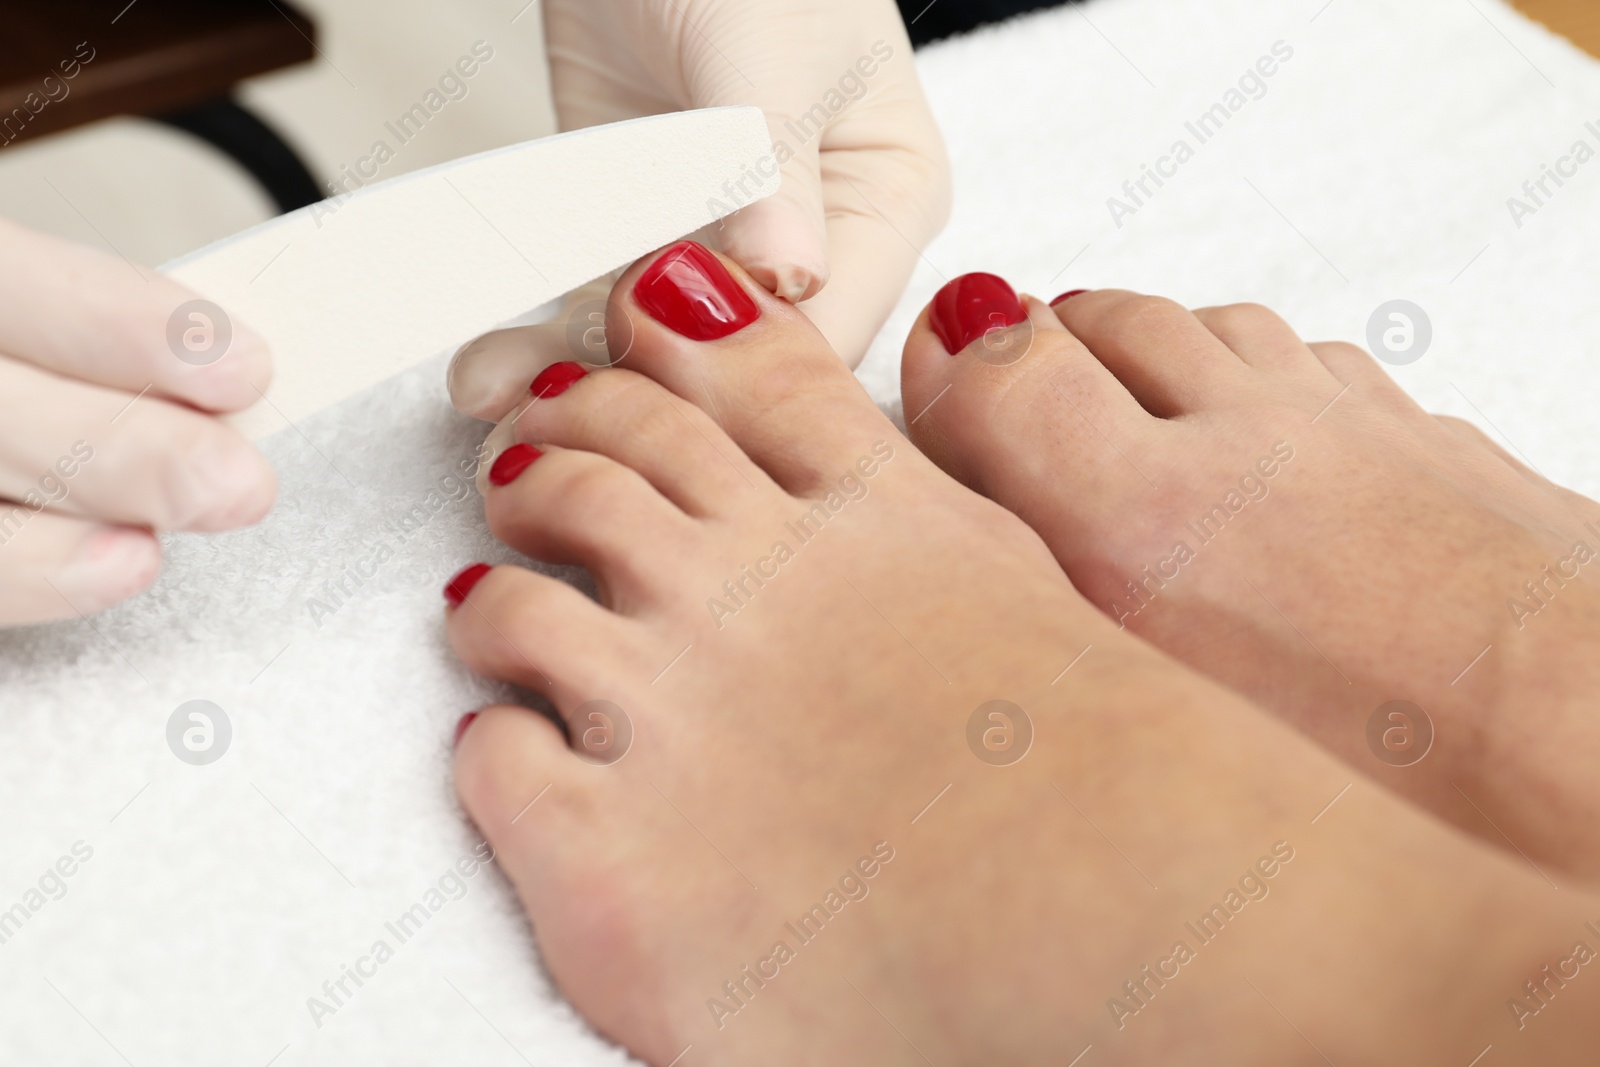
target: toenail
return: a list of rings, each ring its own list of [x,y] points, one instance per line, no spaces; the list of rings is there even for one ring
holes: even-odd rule
[[[541,371],[532,382],[529,389],[530,394],[537,398],[550,398],[561,395],[576,382],[586,376],[588,372],[580,363],[573,361],[563,361],[548,366]]]
[[[451,607],[457,607],[464,601],[478,582],[492,569],[490,565],[483,563],[475,563],[455,575],[445,587],[444,596]]]
[[[1081,295],[1089,290],[1079,289],[1065,292],[1050,301],[1050,306],[1054,307],[1078,295]]]
[[[697,242],[683,241],[667,249],[640,277],[633,288],[634,300],[656,320],[684,337],[699,341],[716,340],[736,332],[759,318],[759,308],[717,258]]]
[[[465,733],[479,713],[475,711],[464,714],[459,720],[455,727],[452,745],[453,749],[458,748]]]
[[[529,466],[543,454],[540,450],[530,445],[520,443],[511,446],[499,455],[494,462],[489,473],[489,482],[495,486],[503,486],[512,482]]]
[[[930,325],[949,353],[954,355],[991,331],[1004,329],[1022,322],[1027,317],[1013,289],[1004,279],[988,273],[968,273],[946,284],[935,296],[931,306]]]

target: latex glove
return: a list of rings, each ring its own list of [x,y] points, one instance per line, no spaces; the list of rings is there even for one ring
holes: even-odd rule
[[[557,115],[563,130],[684,109],[753,104],[765,110],[784,178],[779,193],[735,214],[703,235],[772,291],[800,304],[846,362],[857,364],[905,287],[921,249],[942,227],[949,212],[949,169],[942,141],[922,93],[901,16],[893,0],[543,0],[543,16]],[[569,329],[575,310],[581,318],[609,292],[611,279],[605,279],[571,296],[561,314],[548,324],[489,334],[462,349],[450,369],[450,388],[458,409],[495,421],[522,398],[533,375],[550,362],[587,357],[603,363],[604,347],[584,321]]]
[[[271,507],[277,488],[271,467],[244,437],[207,412],[229,412],[252,404],[271,376],[267,346],[235,322],[225,351],[205,320],[174,313],[197,296],[166,278],[114,256],[28,230],[0,218],[0,626],[76,617],[98,611],[148,586],[160,569],[160,549],[155,530],[219,531],[255,522]],[[177,350],[167,339],[174,320]]]

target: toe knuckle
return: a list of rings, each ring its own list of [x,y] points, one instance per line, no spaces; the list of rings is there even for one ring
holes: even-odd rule
[[[1276,323],[1279,317],[1265,306],[1256,303],[1244,302],[1213,308],[1209,315],[1213,325],[1227,331],[1247,331]]]
[[[634,475],[624,467],[609,461],[586,457],[580,461],[573,455],[574,462],[566,464],[552,490],[552,498],[560,506],[579,509],[588,514],[607,511],[631,485]]]
[[[1114,330],[1125,332],[1145,332],[1165,328],[1177,314],[1185,313],[1185,308],[1168,298],[1155,296],[1135,296],[1119,303],[1108,313],[1108,325]]]

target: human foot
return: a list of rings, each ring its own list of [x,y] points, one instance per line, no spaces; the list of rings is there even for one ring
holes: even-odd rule
[[[1600,590],[1580,567],[1600,563],[1600,505],[1550,484],[1466,423],[1425,414],[1364,352],[1345,344],[1306,345],[1271,311],[1246,305],[1190,311],[1164,300],[1114,290],[1075,294],[1050,308],[1031,300],[1026,315],[1006,286],[967,278],[942,295],[945,321],[963,312],[1002,329],[963,349],[970,336],[923,316],[906,345],[903,388],[913,438],[949,472],[1017,513],[1043,536],[1080,592],[1131,630],[1272,708],[1364,772],[1499,846],[1515,848],[1549,876],[1600,879],[1600,792],[1591,762],[1600,745]]]
[[[628,271],[615,291],[610,315],[632,319],[634,344],[619,368],[541,379],[491,472],[486,513],[498,537],[540,559],[586,565],[601,591],[601,605],[549,577],[511,566],[470,570],[450,588],[449,637],[471,667],[545,693],[565,727],[518,707],[491,707],[468,722],[457,749],[457,789],[528,907],[547,964],[565,995],[602,1031],[652,1064],[1063,1063],[1152,1063],[1204,1047],[1208,1063],[1322,1063],[1307,1041],[1341,1062],[1467,1063],[1492,1041],[1509,1062],[1577,1062],[1565,1049],[1590,1021],[1583,987],[1519,1035],[1503,1004],[1546,962],[1564,958],[1597,905],[1551,891],[1531,875],[1361,782],[1291,731],[1123,633],[1075,594],[1037,537],[1012,515],[949,481],[897,434],[802,316],[697,249],[677,247]],[[992,719],[997,698],[1025,709]],[[708,340],[691,342],[653,316]]]

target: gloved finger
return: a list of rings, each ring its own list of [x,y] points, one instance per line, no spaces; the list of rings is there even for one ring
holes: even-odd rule
[[[608,361],[604,325],[606,300],[617,275],[607,275],[567,295],[558,314],[545,323],[493,331],[474,339],[457,351],[446,374],[452,403],[461,412],[486,421],[498,421],[528,397],[528,387],[538,373],[550,364],[572,359],[602,366]]]
[[[830,278],[830,252],[825,222],[821,154],[832,118],[826,108],[812,103],[833,87],[821,77],[800,83],[792,72],[776,73],[753,87],[724,71],[692,80],[692,107],[755,105],[763,109],[773,141],[774,155],[749,161],[750,177],[769,176],[775,167],[782,176],[779,191],[738,210],[713,229],[718,247],[741,265],[752,278],[779,297],[797,303],[819,293]],[[730,206],[741,198],[737,183],[726,186]]]
[[[39,233],[0,218],[0,351],[64,375],[135,393],[145,390],[210,411],[235,411],[254,403],[271,378],[270,357],[265,342],[221,309],[165,277],[114,255]]]
[[[544,5],[544,23],[556,109],[563,129],[688,108],[753,105],[765,111],[776,154],[748,161],[752,171],[781,165],[782,187],[776,194],[736,213],[716,230],[715,243],[744,266],[759,283],[793,302],[818,292],[829,275],[818,155],[823,136],[835,113],[824,101],[839,96],[835,83],[851,45],[839,41],[839,20],[814,11],[814,5],[790,2],[764,7],[757,21],[744,5],[715,5],[637,0],[633,3]],[[637,52],[620,60],[615,53],[624,42]],[[738,206],[740,190],[730,185],[729,206]]]
[[[43,510],[37,511],[23,504],[0,500],[0,626],[13,626],[66,619],[96,613],[148,587],[160,571],[161,551],[156,537],[147,530],[123,526],[108,526]]]
[[[57,375],[22,361],[0,356],[0,497],[71,515],[112,523],[172,530],[212,531],[230,529],[258,521],[270,507],[277,490],[270,465],[241,434],[220,420],[153,396],[143,397]]]
[[[799,306],[851,367],[857,366],[902,293],[925,246],[940,232],[950,212],[951,186],[942,142],[923,106],[892,107],[875,116],[862,116],[858,128],[843,127],[835,137],[841,146],[824,152],[822,159],[832,273],[830,284],[822,292]],[[875,130],[884,124],[899,130],[899,146],[887,148]]]

